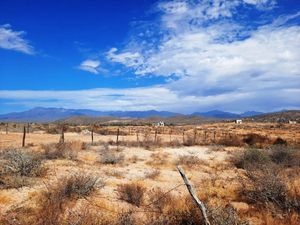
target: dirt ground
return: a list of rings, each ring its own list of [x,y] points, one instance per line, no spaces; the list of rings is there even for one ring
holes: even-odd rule
[[[140,182],[150,190],[158,186],[165,191],[175,188],[172,193],[180,195],[188,192],[183,183],[182,179],[176,168],[180,157],[196,156],[199,161],[196,166],[182,165],[198,193],[215,193],[221,201],[227,200],[237,210],[247,214],[249,207],[247,203],[236,201],[234,191],[236,186],[235,179],[240,171],[231,165],[228,160],[232,155],[242,151],[243,147],[203,146],[157,147],[149,149],[138,147],[132,147],[120,146],[116,151],[116,146],[108,146],[109,150],[117,152],[124,155],[125,159],[120,163],[112,165],[108,164],[103,164],[99,162],[103,153],[103,145],[92,145],[78,152],[78,156],[76,160],[59,159],[45,161],[44,164],[47,169],[47,173],[45,177],[39,178],[34,178],[33,184],[19,189],[6,189],[0,190],[0,213],[3,214],[15,208],[33,205],[36,194],[45,188],[45,183],[53,182],[63,176],[69,174],[73,174],[79,171],[98,176],[105,182],[105,187],[95,192],[91,198],[93,202],[104,202],[111,207],[115,205],[119,207],[128,207],[127,203],[117,200],[116,189],[119,184],[131,182]],[[241,133],[258,132],[273,137],[280,137],[291,140],[295,143],[299,143],[299,125],[286,125],[279,127],[275,124],[244,124],[240,126],[233,124],[229,125],[219,124],[201,126],[201,129],[217,129],[227,133],[234,132]],[[42,149],[41,144],[58,143],[61,134],[48,134],[36,131],[33,133],[26,134],[26,148],[38,152]],[[7,134],[2,130],[0,134],[0,149],[20,148],[22,141],[22,132],[16,132]],[[91,143],[91,134],[73,133],[64,133],[66,142],[80,142]],[[103,142],[116,141],[116,135],[106,135],[94,134],[94,142]],[[159,134],[159,137],[166,141],[177,139],[182,140],[182,134],[175,134],[171,136],[168,134]],[[135,141],[137,137],[135,134],[118,137],[120,141]],[[159,174],[153,178],[148,175],[155,171]],[[253,224],[260,224],[258,218]],[[144,136],[140,134],[140,140]]]

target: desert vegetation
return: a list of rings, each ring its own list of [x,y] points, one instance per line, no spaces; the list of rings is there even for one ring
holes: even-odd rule
[[[31,128],[31,133],[26,133],[25,146],[22,147],[23,130],[16,125],[11,131],[1,133],[0,170],[0,224],[55,224],[79,224],[83,225],[98,224],[133,224],[137,225],[144,224],[152,225],[169,224],[207,224],[202,212],[190,194],[177,168],[178,164],[184,169],[187,177],[191,183],[196,195],[206,208],[207,218],[211,225],[230,224],[279,224],[295,225],[300,223],[300,180],[298,175],[300,170],[299,125],[291,127],[279,126],[275,124],[255,124],[234,125],[214,124],[199,126],[154,127],[148,126],[123,127],[113,126],[100,127],[95,126],[92,135],[90,127],[65,125],[64,140],[61,140],[61,129],[54,124],[46,127],[37,124]]]

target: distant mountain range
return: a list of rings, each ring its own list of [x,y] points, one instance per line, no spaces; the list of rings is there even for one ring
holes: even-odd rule
[[[85,116],[96,117],[105,116],[123,118],[138,118],[157,117],[155,116],[162,117],[168,117],[175,116],[181,114],[164,111],[157,111],[153,110],[143,111],[99,111],[83,109],[73,109],[55,108],[51,108],[37,107],[26,111],[9,113],[0,115],[0,121],[5,121],[40,122],[49,122],[64,119],[69,117],[80,116]]]
[[[83,116],[88,117],[103,117],[126,118],[133,118],[140,119],[154,117],[159,117],[163,118],[172,117],[197,116],[209,118],[226,119],[231,119],[249,117],[261,115],[263,114],[262,112],[250,111],[244,113],[238,114],[216,110],[205,112],[196,112],[189,115],[186,115],[172,112],[151,110],[145,111],[99,111],[83,109],[73,109],[55,108],[51,108],[37,107],[26,111],[9,113],[0,115],[0,121],[5,121],[28,122],[50,122],[58,120],[61,120],[72,117],[79,117]]]
[[[227,112],[222,111],[218,110],[212,110],[214,111],[202,112],[196,112],[191,115],[195,115],[208,117],[212,117],[222,119],[231,119],[238,118],[249,117],[263,114],[262,112],[250,111],[245,112],[240,114],[238,114]]]

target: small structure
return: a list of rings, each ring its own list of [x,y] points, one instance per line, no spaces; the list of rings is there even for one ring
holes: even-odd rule
[[[166,124],[162,121],[160,121],[152,124],[155,126],[159,126],[164,127],[165,125]]]
[[[297,121],[295,121],[289,120],[289,124],[297,124]]]
[[[235,123],[238,124],[242,124],[242,120],[241,119],[237,119],[236,121],[235,119]]]

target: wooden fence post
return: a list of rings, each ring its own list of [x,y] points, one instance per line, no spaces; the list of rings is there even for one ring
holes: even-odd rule
[[[60,138],[59,143],[64,143],[64,128],[63,126],[61,130],[61,134]]]
[[[8,134],[8,123],[6,123],[6,134]]]
[[[25,147],[25,143],[26,133],[26,128],[24,124],[23,132],[22,145],[22,147]]]
[[[91,142],[93,145],[94,139],[94,125],[92,126],[91,135]]]
[[[119,127],[117,130],[117,134],[116,143],[118,147],[119,144]]]
[[[181,166],[178,165],[177,168],[188,190],[191,196],[200,210],[201,210],[201,212],[205,221],[205,223],[206,225],[210,225],[210,223],[208,219],[207,213],[206,212],[207,210],[203,202],[199,200],[192,186],[192,185],[186,176],[184,171]]]

